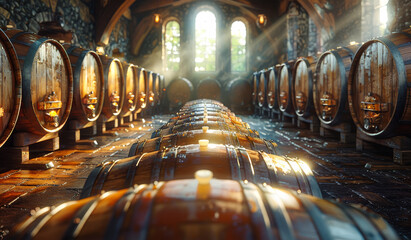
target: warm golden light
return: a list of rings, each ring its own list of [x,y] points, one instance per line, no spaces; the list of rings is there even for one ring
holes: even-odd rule
[[[267,21],[267,17],[263,14],[259,14],[257,17],[257,25],[258,27],[262,27],[266,25]]]
[[[354,45],[359,44],[355,41],[350,41],[350,45]]]
[[[160,15],[158,14],[154,14],[154,21],[155,23],[159,23],[160,21]]]
[[[199,142],[200,147],[208,147],[209,141],[210,140],[205,139],[201,139],[197,142]]]
[[[102,46],[97,46],[96,48],[96,52],[101,55],[104,55],[105,51],[104,52],[104,47]]]

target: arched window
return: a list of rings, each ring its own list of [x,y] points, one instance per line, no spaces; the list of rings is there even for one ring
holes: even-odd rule
[[[247,37],[246,32],[246,26],[243,21],[237,20],[232,23],[231,28],[231,71],[234,72],[245,72],[246,70],[246,41]]]
[[[196,16],[195,23],[195,71],[208,71],[208,72],[216,70],[216,19],[215,14],[208,10],[199,12]]]
[[[180,26],[178,22],[173,20],[167,22],[165,26],[164,43],[165,70],[168,71],[178,71],[179,69],[180,57]]]

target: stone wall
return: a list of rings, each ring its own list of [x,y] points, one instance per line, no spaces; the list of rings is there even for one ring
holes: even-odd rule
[[[61,14],[64,24],[63,28],[66,30],[70,30],[74,31],[72,43],[83,47],[95,49],[94,32],[94,19],[92,13],[92,0],[68,0],[64,1],[52,0],[22,0],[18,1],[0,0],[0,25],[5,26],[10,23],[19,29],[36,33],[39,31],[41,22],[49,21],[52,20],[55,13]]]

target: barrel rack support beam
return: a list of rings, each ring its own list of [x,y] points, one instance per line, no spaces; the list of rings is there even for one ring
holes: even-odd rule
[[[393,149],[393,161],[399,164],[403,165],[407,165],[411,164],[411,138],[406,136],[397,136],[389,138],[380,139],[371,137],[363,133],[357,129],[356,140],[356,151],[362,151],[366,150],[366,147],[378,148],[378,146],[384,146]]]
[[[339,137],[341,143],[349,144],[351,143],[355,143],[356,139],[356,135],[354,131],[355,127],[352,124],[348,123],[343,123],[332,126],[322,123],[321,122],[320,129],[320,136],[325,137]]]

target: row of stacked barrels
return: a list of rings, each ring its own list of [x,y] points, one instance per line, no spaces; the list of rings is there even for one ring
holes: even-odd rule
[[[118,59],[100,55],[93,51],[66,44],[61,45],[58,41],[15,29],[0,30],[0,125],[0,148],[13,132],[28,132],[40,135],[57,132],[63,127],[68,120],[76,120],[80,128],[88,125],[98,120],[104,122],[139,112],[148,105],[153,108],[158,107],[164,87],[164,76],[141,68],[129,63],[122,63]]]
[[[317,59],[313,57],[303,57],[277,65],[253,74],[253,105],[258,108],[266,108],[270,111],[279,112],[288,116],[295,116],[305,118],[316,115],[323,124],[332,126],[349,121],[353,121],[361,132],[371,137],[382,138],[398,135],[411,135],[411,29],[371,40],[361,45],[352,45],[331,50],[325,52]]]
[[[318,184],[309,166],[302,161],[276,155],[276,143],[259,138],[258,134],[227,108],[219,102],[211,100],[197,100],[186,103],[176,116],[154,133],[151,139],[140,140],[131,147],[128,158],[103,163],[91,172],[84,186],[80,200],[68,202],[52,208],[48,207],[31,212],[30,216],[15,227],[13,239],[46,239],[50,237],[60,239],[252,239],[400,239],[391,227],[379,216],[366,210],[334,201],[322,199]]]
[[[167,88],[167,96],[169,104],[169,108],[172,110],[181,108],[185,103],[193,99],[208,99],[221,101],[231,109],[236,112],[245,112],[245,110],[251,108],[251,93],[252,91],[250,82],[246,79],[241,77],[235,78],[222,84],[219,80],[211,78],[205,78],[197,83],[195,88],[190,80],[180,77],[171,81]]]

